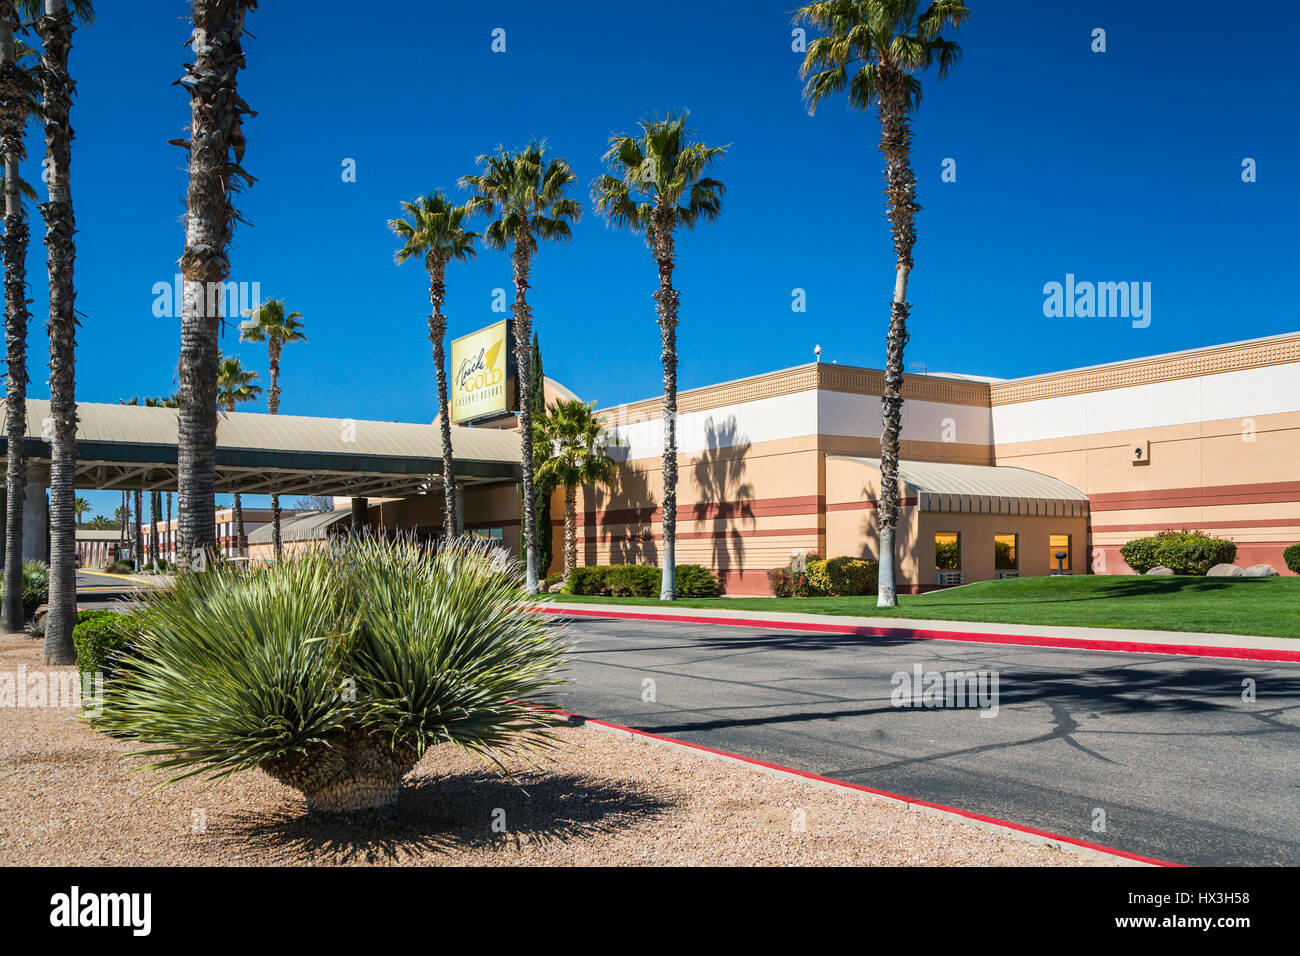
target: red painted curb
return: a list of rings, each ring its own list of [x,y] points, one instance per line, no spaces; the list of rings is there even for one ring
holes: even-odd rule
[[[1049,832],[998,818],[816,774],[667,736],[639,730],[610,722],[555,710],[563,716],[606,727],[633,735],[667,742],[691,749],[726,757],[748,764],[775,770],[802,778],[843,788],[895,799],[914,805],[947,812],[973,820],[1139,862],[1164,867],[1179,867],[1183,865]]]
[[[729,618],[604,610],[572,605],[539,607],[543,613],[572,616],[687,623],[840,634],[865,637],[896,637],[1105,651],[1300,663],[1300,651],[1268,648],[1224,647],[1182,644],[1157,644],[1099,639],[913,629],[897,627],[875,627],[815,622],[793,622],[756,618]]]

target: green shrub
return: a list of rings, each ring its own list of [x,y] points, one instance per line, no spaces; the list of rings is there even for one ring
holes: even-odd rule
[[[115,561],[107,566],[104,571],[111,574],[126,574],[133,573],[134,569],[132,563],[125,561]]]
[[[218,779],[256,767],[303,793],[312,810],[347,811],[385,806],[395,802],[402,780],[428,748],[445,742],[492,760],[548,745],[557,717],[545,709],[566,647],[559,631],[533,608],[538,600],[525,592],[518,565],[487,545],[462,541],[437,552],[412,540],[390,542],[364,536],[332,549],[313,549],[252,571],[218,563],[201,573],[181,573],[170,589],[149,589],[137,602],[142,634],[103,703],[102,729],[137,739],[150,768],[167,771],[171,781],[202,774]]]
[[[686,598],[709,598],[721,596],[723,588],[717,576],[712,570],[698,564],[682,564],[676,566],[675,572],[676,596]]]
[[[134,616],[110,611],[84,611],[78,613],[78,622],[73,629],[72,637],[76,653],[76,662],[79,670],[84,673],[102,672],[106,680],[115,673],[119,661],[138,639],[140,631],[139,624]]]
[[[49,575],[48,566],[41,562],[32,560],[24,560],[22,566],[22,602],[25,619],[31,620],[39,606],[47,602],[48,595]]]
[[[562,582],[564,577],[562,572],[557,572],[547,576],[544,580],[543,584],[547,592],[553,586]]]
[[[605,579],[610,567],[588,567],[578,566],[573,569],[565,583],[564,592],[579,595],[609,595],[609,590]]]
[[[1300,542],[1286,548],[1283,554],[1284,562],[1288,568],[1295,573],[1300,574]]]
[[[796,570],[793,563],[785,568],[775,569],[768,572],[769,586],[774,596],[781,598],[823,596],[828,593],[824,588],[830,584],[825,569],[825,562],[815,553],[811,553],[806,556],[803,570]]]
[[[604,582],[610,596],[625,597],[657,598],[660,593],[662,574],[657,567],[629,565],[615,565],[604,569]]]
[[[826,596],[831,594],[831,582],[827,567],[827,561],[815,558],[811,558],[806,561],[806,569],[802,588],[796,580],[795,597]]]
[[[1126,543],[1120,550],[1122,558],[1136,573],[1145,574],[1155,566],[1164,566],[1181,575],[1204,575],[1213,566],[1223,563],[1231,563],[1236,559],[1237,545],[1231,541],[1188,530],[1176,531],[1170,530]]]
[[[827,579],[827,593],[837,596],[850,596],[873,595],[877,593],[878,585],[878,562],[846,556],[829,559],[825,564],[825,571]]]

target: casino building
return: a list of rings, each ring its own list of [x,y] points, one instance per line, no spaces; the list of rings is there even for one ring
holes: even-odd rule
[[[1300,540],[1300,332],[1009,380],[946,374],[907,375],[905,387],[899,562],[899,590],[917,591],[1010,575],[1129,572],[1118,551],[1127,540],[1166,529],[1196,529],[1236,541],[1240,566],[1266,562],[1287,575],[1281,551]],[[679,393],[677,561],[713,567],[731,594],[767,593],[766,571],[787,564],[795,551],[875,557],[879,478],[881,370],[812,363]],[[617,481],[611,489],[583,489],[579,495],[579,561],[586,564],[657,563],[662,548],[661,399],[657,397],[600,410],[621,461]],[[464,502],[465,526],[517,547],[520,509],[514,484],[473,488]],[[368,504],[371,523],[438,531],[440,497],[432,495]],[[562,494],[557,493],[551,513],[556,526],[555,568],[561,559]],[[572,395],[556,383],[548,383],[548,398]]]

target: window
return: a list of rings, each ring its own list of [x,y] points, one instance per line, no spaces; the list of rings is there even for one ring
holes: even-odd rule
[[[957,570],[961,569],[960,548],[960,534],[956,532],[941,532],[935,534],[935,566],[937,570]]]
[[[1071,544],[1071,534],[1051,534],[1049,538],[1049,566],[1053,572],[1060,570],[1068,571],[1072,570],[1071,557],[1072,553]],[[1057,553],[1064,553],[1063,559],[1058,559]]]
[[[1017,542],[1018,536],[1014,534],[996,534],[994,538],[995,560],[995,571],[1013,571],[1018,569],[1018,555]]]
[[[489,528],[485,529],[472,529],[467,531],[467,534],[475,538],[488,541],[499,545],[503,539],[503,529],[499,528]]]

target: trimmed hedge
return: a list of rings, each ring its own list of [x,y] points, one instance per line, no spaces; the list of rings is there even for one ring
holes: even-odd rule
[[[1181,575],[1205,575],[1214,565],[1234,563],[1238,548],[1234,542],[1193,531],[1174,531],[1170,530],[1149,537],[1132,540],[1119,549],[1124,560],[1136,573],[1145,574],[1155,566],[1164,566]]]
[[[74,627],[72,635],[78,669],[83,673],[103,672],[106,680],[113,675],[116,658],[130,647],[139,636],[140,630],[137,619],[133,616],[104,610],[78,612],[78,622]]]
[[[1285,549],[1283,554],[1284,562],[1288,568],[1295,573],[1300,574],[1300,543],[1289,546]]]
[[[578,595],[658,598],[662,582],[662,570],[653,566],[627,565],[575,567],[565,584],[564,592]],[[710,569],[694,564],[681,564],[676,567],[676,596],[682,598],[717,597],[724,592],[717,577]]]
[[[781,598],[792,597],[851,596],[876,594],[878,585],[878,562],[843,556],[825,560],[811,555],[805,562],[805,571],[799,572],[790,567],[768,571],[769,585],[774,596]]]

